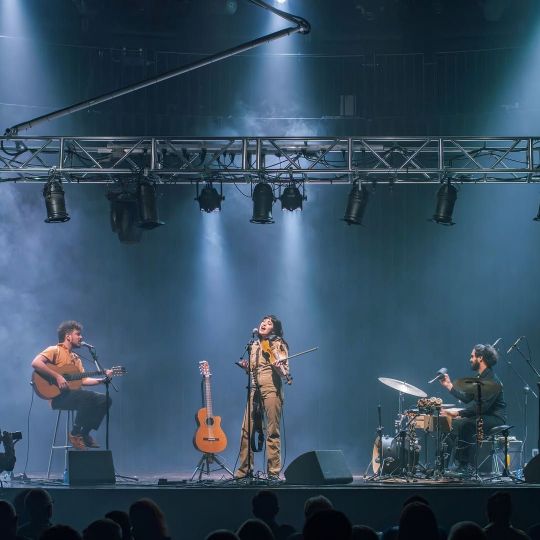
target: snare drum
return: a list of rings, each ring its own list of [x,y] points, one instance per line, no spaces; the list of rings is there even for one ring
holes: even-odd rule
[[[413,445],[413,450],[410,446],[408,437],[405,438],[405,449],[401,452],[401,438],[397,437],[395,438],[383,435],[381,452],[383,464],[381,474],[393,474],[399,471],[409,468],[414,469],[418,463],[420,450],[417,445]],[[378,474],[381,466],[379,459],[379,437],[377,436],[374,442],[372,454],[372,468],[374,473]]]

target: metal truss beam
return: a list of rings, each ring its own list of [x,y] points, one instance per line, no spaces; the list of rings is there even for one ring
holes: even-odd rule
[[[346,183],[357,180],[385,183],[429,183],[450,179],[457,182],[500,183],[527,183],[540,181],[540,137],[220,137],[200,138],[178,137],[0,137],[0,181],[43,182],[53,170],[66,181],[84,183],[106,183],[137,180],[143,176],[159,183],[194,183],[200,181],[217,181],[227,183],[249,183],[261,180],[285,184],[292,181],[323,184]]]

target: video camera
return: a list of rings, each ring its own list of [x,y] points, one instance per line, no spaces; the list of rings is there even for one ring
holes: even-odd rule
[[[0,472],[6,471],[9,472],[13,471],[16,461],[14,443],[22,439],[22,432],[12,432],[2,431],[0,437],[0,442],[3,444],[4,452],[0,454]]]

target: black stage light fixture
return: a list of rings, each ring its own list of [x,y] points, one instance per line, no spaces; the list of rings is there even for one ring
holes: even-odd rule
[[[252,196],[253,204],[253,214],[250,223],[269,224],[274,223],[272,216],[272,207],[275,200],[271,185],[265,182],[260,182],[254,187]]]
[[[141,181],[138,186],[138,198],[140,221],[138,226],[143,229],[150,230],[160,226],[164,225],[164,222],[159,220],[155,185],[151,182],[145,181]]]
[[[58,223],[70,221],[70,217],[67,212],[65,203],[64,192],[61,184],[61,180],[53,174],[48,180],[43,189],[43,196],[45,200],[47,216],[45,220],[46,223]]]
[[[222,194],[222,184],[220,184],[220,194],[213,186],[211,182],[208,182],[204,188],[199,192],[199,183],[197,183],[197,196],[195,199],[199,204],[201,212],[206,212],[208,213],[216,211],[221,211],[221,203],[225,198]]]
[[[441,185],[437,193],[437,203],[435,212],[431,220],[436,223],[447,226],[451,226],[455,224],[452,220],[452,215],[457,197],[457,189],[451,184],[450,180],[448,180]]]
[[[282,210],[294,211],[298,209],[302,210],[303,206],[303,201],[307,198],[300,191],[298,187],[292,184],[285,188],[279,198],[282,206]]]
[[[369,197],[369,193],[365,185],[354,181],[353,185],[348,197],[348,202],[343,220],[349,225],[362,225],[362,220]]]
[[[140,221],[139,214],[139,204],[137,198],[134,193],[124,191],[120,192],[111,192],[107,195],[110,201],[110,218],[112,232],[117,233],[121,243],[130,244],[139,243],[142,237],[143,230],[139,225]]]

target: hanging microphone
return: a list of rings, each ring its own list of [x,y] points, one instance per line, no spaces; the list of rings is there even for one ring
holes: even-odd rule
[[[80,345],[83,346],[87,347],[89,349],[94,349],[96,348],[92,345],[86,342],[82,341],[81,341]]]
[[[492,345],[493,349],[494,347],[495,349],[498,344],[502,339],[503,338],[498,338]]]
[[[519,343],[525,336],[520,336],[511,346],[507,351],[506,355],[507,354],[509,354]]]
[[[447,368],[443,367],[437,371],[437,376],[428,382],[428,384],[430,384],[438,380],[442,379],[446,375],[448,371]]]

